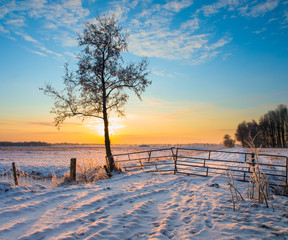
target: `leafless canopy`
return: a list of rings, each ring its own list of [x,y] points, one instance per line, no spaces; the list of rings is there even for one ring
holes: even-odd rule
[[[121,53],[127,51],[127,33],[123,33],[114,16],[103,16],[96,18],[94,23],[86,23],[82,34],[78,36],[78,43],[82,50],[78,56],[78,70],[74,73],[70,71],[66,63],[65,68],[64,82],[65,88],[61,91],[55,90],[50,84],[46,84],[42,89],[46,95],[50,96],[55,100],[52,112],[55,116],[55,125],[60,126],[66,118],[77,116],[82,119],[89,117],[95,117],[103,120],[105,132],[105,145],[109,140],[109,133],[108,128],[109,122],[108,113],[115,112],[120,116],[124,116],[124,106],[128,100],[129,96],[125,90],[132,90],[138,97],[141,101],[141,95],[151,83],[147,78],[149,73],[147,60],[143,59],[139,62],[124,63]]]
[[[86,23],[84,31],[78,38],[78,43],[83,49],[78,57],[78,70],[75,74],[70,72],[67,63],[65,69],[64,83],[66,87],[61,91],[57,91],[48,83],[43,89],[45,94],[55,98],[55,105],[51,112],[55,114],[55,125],[58,126],[67,118],[77,116],[81,118],[90,117],[94,117],[104,119],[103,112],[105,107],[107,112],[116,111],[120,116],[124,116],[124,106],[127,101],[129,96],[124,90],[129,89],[135,92],[137,96],[141,99],[141,94],[151,82],[147,80],[148,71],[147,70],[148,64],[146,59],[142,59],[139,63],[134,63],[125,64],[121,55],[122,52],[127,51],[127,34],[123,33],[114,16],[110,17],[97,17],[95,23]]]

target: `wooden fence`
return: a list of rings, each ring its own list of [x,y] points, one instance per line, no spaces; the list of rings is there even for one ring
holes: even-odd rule
[[[116,163],[126,171],[132,171],[141,169],[148,172],[175,173],[173,174],[179,173],[191,175],[208,176],[218,174],[226,174],[226,171],[231,171],[235,179],[242,181],[249,181],[251,175],[252,169],[256,164],[258,159],[259,170],[260,169],[262,173],[265,173],[271,185],[282,186],[287,186],[288,184],[287,156],[274,155],[270,154],[259,154],[257,160],[253,152],[231,152],[218,150],[214,150],[185,148],[168,148],[164,149],[157,149],[127,153],[117,154],[113,155]]]

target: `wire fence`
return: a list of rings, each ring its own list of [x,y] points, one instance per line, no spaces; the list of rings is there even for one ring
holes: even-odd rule
[[[287,156],[267,154],[258,154],[256,157],[254,153],[248,152],[231,152],[219,150],[215,150],[184,148],[175,148],[158,149],[143,151],[117,154],[113,155],[115,161],[117,165],[126,171],[130,171],[142,169],[144,171],[151,172],[172,173],[176,174],[178,173],[190,175],[207,176],[218,174],[226,174],[227,171],[231,171],[235,179],[242,181],[249,181],[253,169],[257,164],[262,173],[266,175],[269,180],[270,185],[283,186],[287,187],[288,183],[287,174],[288,174],[287,165]]]

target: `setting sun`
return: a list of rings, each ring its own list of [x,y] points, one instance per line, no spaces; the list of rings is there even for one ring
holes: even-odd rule
[[[112,135],[117,135],[121,132],[119,130],[125,127],[126,126],[120,123],[121,119],[117,118],[110,117],[109,129],[109,133]],[[88,128],[94,130],[98,135],[103,136],[104,136],[104,126],[103,122],[99,121],[89,121],[86,125]]]

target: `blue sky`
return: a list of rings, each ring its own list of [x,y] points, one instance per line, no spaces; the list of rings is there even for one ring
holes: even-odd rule
[[[115,14],[124,30],[129,32],[129,53],[124,55],[126,60],[137,60],[141,57],[148,57],[150,63],[152,84],[145,93],[141,102],[131,95],[130,101],[126,108],[127,118],[115,121],[124,128],[114,135],[119,135],[115,142],[164,142],[178,143],[185,142],[220,142],[226,132],[233,136],[238,123],[244,120],[259,119],[260,115],[282,103],[288,104],[288,1],[272,0],[225,0],[203,1],[192,0],[156,1],[125,0],[121,1],[73,0],[54,1],[44,0],[25,0],[20,1],[0,0],[0,75],[0,140],[22,141],[27,140],[69,141],[72,135],[78,134],[86,128],[75,122],[79,129],[64,129],[59,133],[52,124],[53,118],[49,112],[53,104],[52,100],[43,95],[38,88],[49,82],[60,88],[64,71],[62,66],[68,61],[73,69],[75,62],[75,56],[79,51],[76,40],[77,34],[82,32],[84,22],[91,21],[98,14]],[[93,134],[88,138],[81,138],[81,142],[96,142],[100,139],[94,139]],[[86,127],[98,123],[89,122]],[[140,129],[145,129],[145,133],[141,133]],[[142,118],[143,122],[134,120]]]

